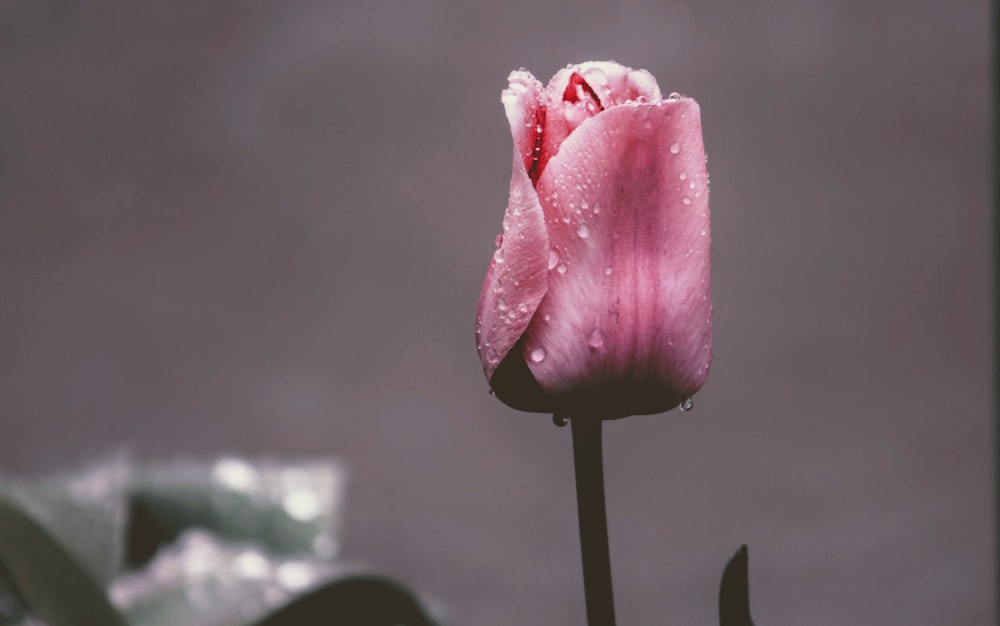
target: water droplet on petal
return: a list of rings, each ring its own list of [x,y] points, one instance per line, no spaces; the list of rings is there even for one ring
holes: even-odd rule
[[[498,263],[503,263],[504,259],[503,254],[503,250],[499,248],[494,252],[494,253],[493,257],[495,262]]]
[[[682,199],[682,203],[686,205],[690,205],[692,201],[690,197],[684,196]]]
[[[548,262],[548,269],[550,270],[554,269],[559,262],[560,257],[558,252],[554,249],[550,249],[549,257]]]
[[[496,392],[491,388],[492,389],[488,389],[488,394],[491,396],[495,396],[496,394]]]
[[[551,315],[549,314],[545,314],[544,316],[544,320],[546,321],[550,321],[551,319]]]
[[[528,312],[528,308],[527,304],[523,302],[518,305],[518,311],[521,313],[526,313]]]
[[[610,266],[606,266],[604,270],[604,274],[609,277],[613,272],[613,268]]]
[[[679,179],[681,180],[685,180],[687,177],[687,176],[686,172],[681,172],[679,175]]]
[[[589,235],[589,229],[586,224],[582,223],[577,227],[577,235],[582,239],[586,239]]]
[[[539,347],[532,350],[530,354],[530,358],[532,362],[538,363],[545,359],[546,353],[544,349]]]
[[[500,298],[497,301],[497,305],[499,310],[504,312],[507,308],[507,304],[505,300],[506,299]]]
[[[704,229],[702,229],[700,233],[701,236],[705,236],[707,235],[707,231]]]
[[[568,269],[566,264],[564,263],[560,263],[557,267],[556,269],[559,274],[565,274],[567,270]]]
[[[680,99],[681,98],[681,94],[677,92],[672,92],[667,96],[667,101],[676,101]]]
[[[589,346],[596,349],[602,347],[604,344],[604,337],[602,332],[598,329],[594,329],[594,331],[589,335],[588,342]]]
[[[595,215],[599,214],[601,209],[600,204],[600,203],[595,201],[593,205],[592,210],[593,214]]]
[[[680,404],[679,407],[682,411],[689,411],[693,408],[694,404],[693,399],[689,397],[684,399]]]
[[[688,186],[691,189],[695,189],[696,185],[696,183],[694,180],[690,180]]]
[[[675,142],[670,145],[669,149],[672,154],[678,154],[680,150],[680,146],[679,143]]]

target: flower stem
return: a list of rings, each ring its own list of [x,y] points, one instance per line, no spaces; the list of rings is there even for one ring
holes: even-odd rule
[[[588,626],[614,626],[615,622],[603,478],[601,429],[602,419],[571,419],[582,560]]]

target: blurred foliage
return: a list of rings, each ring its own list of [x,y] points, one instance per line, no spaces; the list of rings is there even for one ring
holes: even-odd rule
[[[398,583],[337,558],[347,472],[331,459],[300,462],[257,461],[225,456],[212,462],[181,460],[164,463],[137,464],[121,453],[70,473],[28,482],[0,477],[0,626],[268,626],[348,623],[360,626],[430,626],[440,623],[421,600]]]

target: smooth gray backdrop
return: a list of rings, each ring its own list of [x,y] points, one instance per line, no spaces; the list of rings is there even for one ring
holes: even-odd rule
[[[0,12],[0,470],[26,474],[71,465],[125,443],[143,457],[204,454],[340,455],[353,467],[345,550],[446,603],[456,625],[582,624],[584,620],[569,429],[555,429],[548,416],[515,413],[488,395],[473,342],[475,303],[506,202],[511,147],[499,96],[510,70],[524,65],[544,80],[568,62],[610,58],[652,71],[664,90],[691,94],[701,103],[712,184],[715,364],[692,412],[626,419],[604,428],[611,540],[619,624],[715,624],[717,584],[726,559],[742,542],[750,543],[753,614],[761,625],[989,625],[994,609],[991,474],[989,40],[987,1],[593,2],[228,1],[176,2],[5,0]]]

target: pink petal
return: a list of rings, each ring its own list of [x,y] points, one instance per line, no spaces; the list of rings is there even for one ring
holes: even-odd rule
[[[706,379],[711,359],[711,305],[709,297],[709,216],[707,176],[699,110],[696,101],[687,98],[654,104],[615,106],[582,123],[565,141],[542,173],[537,185],[548,229],[548,242],[560,260],[549,273],[548,290],[524,336],[527,365],[542,388],[564,414],[598,414],[607,417],[663,412],[697,391]]]
[[[541,148],[540,139],[544,129],[547,110],[548,93],[539,81],[529,72],[522,69],[511,72],[508,78],[508,88],[502,92],[501,98],[510,127],[515,153],[523,163],[526,172],[543,167],[545,162],[536,163],[541,156],[540,152]]]
[[[637,70],[612,62],[596,62],[592,61],[570,66],[558,71],[548,83],[549,93],[562,94],[569,82],[573,73],[580,73],[601,99],[602,107],[607,108],[629,101],[645,100],[649,102],[658,102],[662,97],[655,78],[646,70]]]
[[[492,384],[496,371],[518,342],[547,290],[549,247],[543,212],[528,172],[531,164],[533,126],[525,122],[534,119],[536,111],[543,110],[545,93],[540,84],[528,72],[513,72],[510,79],[511,88],[504,92],[503,100],[514,140],[513,162],[509,201],[503,220],[503,233],[497,238],[498,244],[481,291],[477,315],[477,343],[485,374]],[[511,357],[522,360],[522,351],[517,349]]]
[[[592,117],[602,110],[629,101],[660,102],[661,95],[654,77],[645,70],[637,70],[611,62],[587,62],[569,66],[556,73],[547,86],[548,97],[541,146],[539,169],[544,170],[549,159],[558,154],[564,141],[583,121]],[[586,86],[578,99],[571,92],[576,76],[583,80]],[[591,106],[592,99],[589,94],[599,99],[597,106]]]

